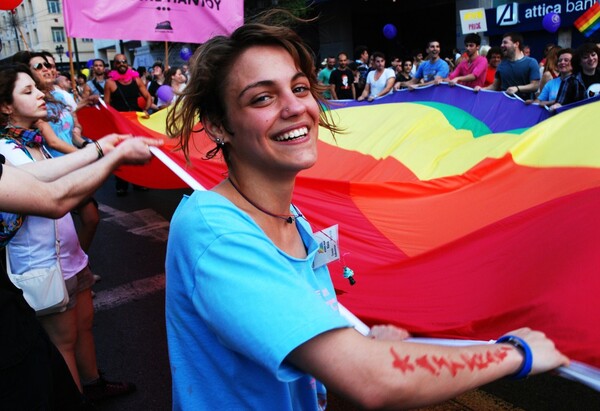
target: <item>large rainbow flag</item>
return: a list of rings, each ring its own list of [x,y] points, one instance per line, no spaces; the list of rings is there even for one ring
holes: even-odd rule
[[[298,177],[294,201],[317,230],[339,223],[342,261],[329,265],[340,301],[366,323],[394,323],[422,336],[487,340],[524,325],[544,331],[571,358],[600,367],[600,215],[600,141],[597,130],[600,102],[593,102],[550,117],[547,111],[496,92],[475,93],[466,89],[441,85],[410,92],[404,91],[372,103],[342,102],[332,105],[332,114],[348,132],[335,138],[324,131],[320,135],[318,164]],[[145,120],[106,110],[88,109],[79,115],[86,131],[93,130],[96,137],[115,130],[163,137],[165,116],[162,111]],[[184,167],[201,185],[210,188],[224,177],[225,166],[220,160],[199,160],[209,146],[207,137],[200,133],[195,137],[198,150],[189,166],[169,142],[164,153]],[[159,188],[184,187],[184,183],[155,158],[147,168],[122,167],[118,174],[138,184]],[[356,285],[352,286],[342,276],[343,264],[355,270]]]

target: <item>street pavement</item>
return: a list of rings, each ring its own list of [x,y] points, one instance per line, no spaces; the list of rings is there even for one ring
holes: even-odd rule
[[[166,340],[164,308],[164,260],[170,218],[182,196],[191,190],[166,190],[130,191],[127,197],[116,197],[114,187],[114,181],[111,177],[97,193],[96,198],[100,204],[101,220],[90,254],[91,269],[103,279],[92,288],[96,293],[94,330],[99,367],[108,379],[133,381],[139,389],[135,393],[98,404],[98,409],[104,411],[165,411],[171,409],[171,383]],[[525,381],[499,381],[428,410],[600,410],[600,394],[580,384],[552,375],[531,377]],[[354,411],[356,407],[330,394],[328,411]]]
[[[132,381],[138,386],[137,393],[98,404],[98,409],[109,411],[125,410],[130,411],[162,411],[171,409],[171,381],[167,351],[164,308],[164,264],[169,221],[183,194],[191,190],[168,190],[130,191],[126,197],[116,197],[112,177],[97,193],[96,198],[100,205],[101,221],[90,251],[91,269],[103,279],[92,288],[96,292],[94,330],[99,368],[104,371],[107,379]]]

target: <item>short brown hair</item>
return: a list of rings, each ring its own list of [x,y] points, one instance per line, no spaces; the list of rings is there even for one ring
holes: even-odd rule
[[[180,96],[176,100],[173,109],[167,114],[166,134],[172,138],[179,138],[179,146],[188,158],[190,137],[197,123],[207,120],[227,128],[227,109],[224,103],[224,96],[229,73],[239,56],[246,50],[255,46],[265,45],[282,47],[289,53],[299,68],[309,78],[311,95],[317,100],[321,114],[319,125],[335,133],[339,131],[328,112],[327,103],[321,94],[327,87],[318,84],[314,68],[314,58],[312,52],[291,28],[259,22],[246,24],[238,28],[229,36],[216,36],[199,47],[190,60],[190,80]],[[218,146],[206,154],[207,158],[213,158],[220,150]]]

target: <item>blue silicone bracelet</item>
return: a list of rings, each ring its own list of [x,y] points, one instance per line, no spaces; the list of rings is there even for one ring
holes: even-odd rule
[[[523,379],[527,377],[531,371],[533,362],[533,357],[532,352],[528,344],[521,338],[516,336],[510,335],[506,335],[497,340],[496,344],[502,343],[509,344],[513,346],[519,350],[523,355],[524,359],[522,364],[518,371],[511,375],[507,378],[514,379]]]

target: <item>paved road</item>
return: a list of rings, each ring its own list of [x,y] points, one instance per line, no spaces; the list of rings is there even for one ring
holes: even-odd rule
[[[103,411],[162,411],[171,409],[170,375],[167,352],[164,316],[164,261],[169,219],[183,194],[190,190],[152,190],[145,192],[131,191],[127,197],[115,197],[113,180],[109,180],[97,194],[102,218],[90,255],[93,271],[102,276],[102,281],[93,288],[97,294],[95,301],[96,311],[94,331],[96,338],[99,365],[109,379],[123,379],[135,382],[139,390],[132,395],[102,403],[98,408]],[[600,395],[584,386],[553,376],[546,375],[529,379],[525,382],[500,381],[485,387],[485,391],[477,391],[429,410],[600,410]],[[351,405],[332,396],[328,411],[354,411]]]
[[[109,379],[121,379],[135,382],[138,387],[137,393],[101,404],[99,410],[158,411],[171,410],[171,382],[167,352],[164,313],[164,259],[170,218],[183,194],[190,190],[152,190],[144,192],[132,191],[125,197],[115,197],[113,180],[109,180],[99,191],[96,197],[100,204],[101,222],[90,252],[90,258],[93,271],[102,276],[102,280],[94,286],[96,315],[94,324],[99,366]]]

